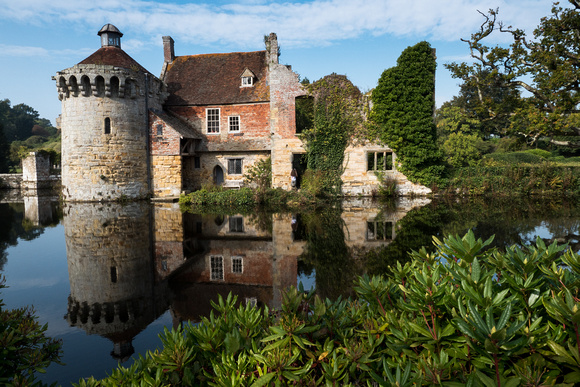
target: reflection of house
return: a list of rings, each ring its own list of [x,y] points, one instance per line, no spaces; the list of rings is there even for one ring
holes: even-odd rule
[[[280,291],[292,285],[296,285],[297,273],[297,254],[279,254],[274,242],[275,236],[269,231],[265,231],[257,226],[258,218],[238,215],[225,216],[186,215],[186,237],[190,245],[197,246],[187,264],[171,281],[171,287],[178,295],[173,305],[175,314],[179,320],[198,320],[200,316],[208,315],[211,309],[210,300],[216,301],[218,293],[225,297],[230,292],[238,296],[238,301],[255,305],[267,305],[271,307],[279,307],[281,298]]]
[[[156,197],[169,197],[212,183],[234,188],[242,186],[244,173],[258,161],[272,157],[272,186],[290,189],[292,168],[299,170],[305,149],[297,133],[295,111],[296,99],[305,95],[298,76],[290,67],[279,63],[278,39],[273,33],[266,37],[266,49],[262,51],[175,56],[173,38],[164,36],[164,62],[160,78],[154,77],[121,49],[121,31],[108,23],[99,32],[102,47],[77,65],[59,72],[54,76],[62,106],[60,121],[63,137],[62,173],[63,195],[66,200],[91,201],[112,200],[120,197],[139,198],[151,193]],[[343,188],[345,194],[371,195],[379,186],[377,171],[392,175],[403,189],[425,192],[426,188],[413,186],[394,170],[394,156],[388,147],[367,144],[348,147],[344,163]]]

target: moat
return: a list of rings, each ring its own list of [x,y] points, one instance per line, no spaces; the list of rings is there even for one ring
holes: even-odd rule
[[[482,239],[495,234],[494,246],[500,248],[513,244],[530,244],[538,235],[546,241],[568,242],[576,252],[580,247],[580,212],[577,200],[510,199],[506,200],[483,199],[439,201],[403,199],[382,204],[366,199],[355,200],[305,213],[200,214],[182,212],[176,203],[60,204],[55,198],[26,197],[0,200],[0,268],[8,286],[0,296],[8,308],[32,305],[42,323],[48,323],[48,335],[63,340],[63,365],[51,365],[41,381],[66,385],[88,376],[103,377],[119,364],[130,366],[132,357],[161,346],[158,332],[209,314],[213,300],[232,291],[242,303],[275,308],[280,305],[282,289],[302,283],[306,289],[314,289],[323,296],[333,298],[352,294],[351,284],[358,274],[382,274],[397,260],[406,260],[408,251],[431,245],[431,236],[461,235],[471,228]]]

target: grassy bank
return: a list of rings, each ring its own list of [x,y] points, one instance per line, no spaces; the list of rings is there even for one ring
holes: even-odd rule
[[[465,195],[525,196],[534,195],[546,196],[555,195],[580,195],[580,167],[560,165],[556,163],[544,163],[536,164],[518,163],[516,164],[486,164],[454,170],[449,180],[449,184],[444,193],[457,193]]]

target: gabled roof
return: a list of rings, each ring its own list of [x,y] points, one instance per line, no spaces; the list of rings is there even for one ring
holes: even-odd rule
[[[245,103],[266,102],[270,99],[267,81],[267,74],[266,51],[210,54],[176,57],[167,70],[164,81],[168,86],[169,97],[166,102],[167,106],[200,105],[215,105]],[[255,76],[253,87],[241,87],[241,80],[240,76],[246,69],[250,70]]]
[[[111,46],[106,46],[101,48],[79,63],[80,64],[109,65],[123,68],[134,69],[150,74],[149,72],[120,48]]]
[[[152,111],[153,115],[154,114],[166,123],[172,128],[179,133],[182,138],[200,139],[203,137],[184,120],[174,115],[169,113],[156,111]]]

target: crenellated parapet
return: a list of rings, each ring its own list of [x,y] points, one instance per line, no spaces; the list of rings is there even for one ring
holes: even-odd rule
[[[147,91],[149,98],[154,98],[156,102],[162,104],[168,96],[165,84],[157,78],[138,69],[130,69],[107,65],[79,64],[59,72],[53,78],[56,82],[58,97],[62,101],[72,97],[100,97],[133,99],[144,96]]]

